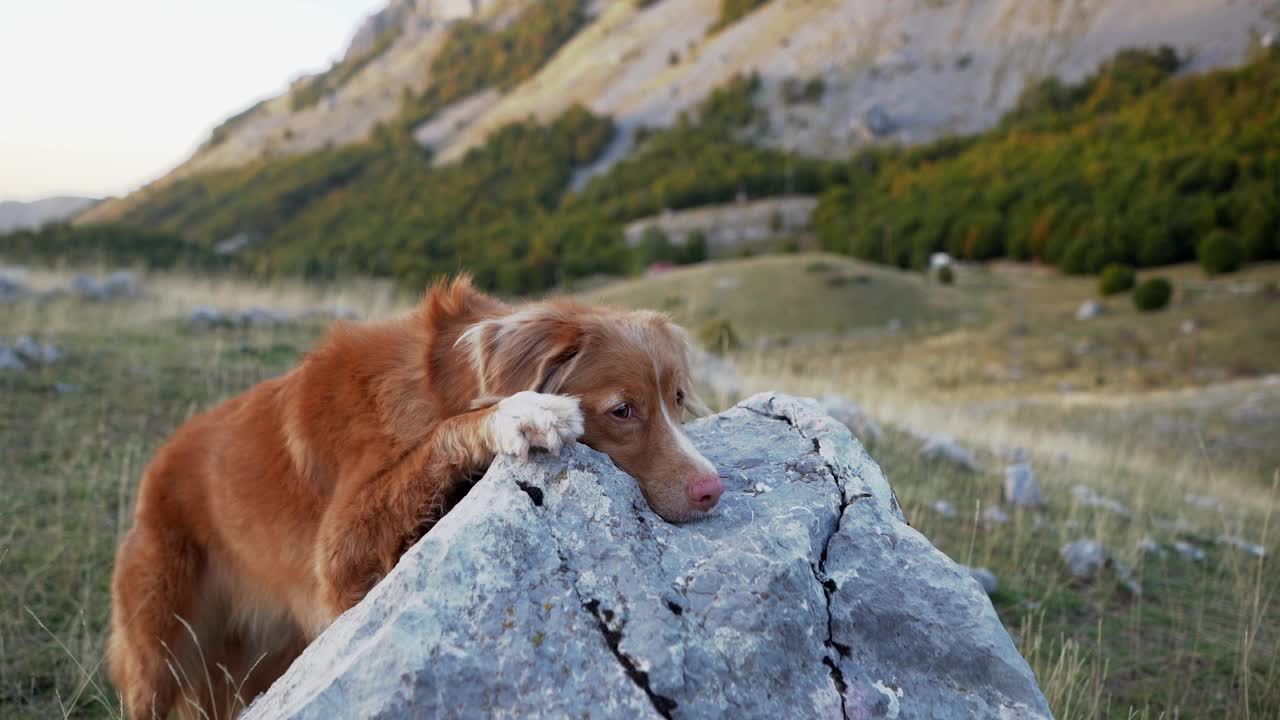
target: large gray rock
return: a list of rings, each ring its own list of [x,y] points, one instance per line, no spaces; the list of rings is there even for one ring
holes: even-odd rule
[[[455,509],[410,550],[363,602],[338,619],[246,714],[250,718],[547,716],[552,717],[1040,718],[1050,715],[1044,698],[978,582],[908,526],[881,471],[847,430],[812,402],[766,393],[689,427],[692,442],[719,466],[727,487],[718,510],[707,520],[679,525],[667,524],[648,509],[635,483],[604,456],[579,445],[561,457],[539,456],[526,463],[501,458]]]

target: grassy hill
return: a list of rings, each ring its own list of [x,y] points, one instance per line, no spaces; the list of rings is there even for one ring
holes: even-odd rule
[[[583,294],[586,300],[625,307],[661,309],[695,332],[727,322],[743,343],[762,340],[816,336],[934,330],[963,321],[978,323],[980,305],[963,292],[929,283],[922,275],[855,261],[832,253],[757,257],[743,260],[709,262],[666,272],[655,276],[624,281]]]

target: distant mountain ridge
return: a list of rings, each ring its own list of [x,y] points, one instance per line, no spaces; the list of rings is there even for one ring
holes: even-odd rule
[[[38,227],[50,222],[68,220],[99,201],[94,198],[67,196],[59,196],[27,202],[13,201],[0,201],[0,233],[23,229]]]
[[[974,133],[993,126],[1031,81],[1049,75],[1078,81],[1121,48],[1169,45],[1191,58],[1188,72],[1240,64],[1280,26],[1275,0],[1168,0],[1158,3],[1123,0],[774,0],[721,28],[722,0],[581,0],[582,25],[531,76],[510,87],[489,87],[453,101],[409,129],[444,164],[485,142],[501,126],[531,117],[547,123],[575,104],[613,119],[619,131],[599,162],[575,176],[575,188],[629,154],[641,127],[670,127],[735,75],[757,72],[762,80],[757,102],[768,114],[745,140],[819,157],[839,157],[865,144],[922,142],[946,135]],[[433,90],[433,62],[462,23],[489,33],[503,30],[534,4],[531,0],[394,0],[359,26],[343,59],[328,72],[298,80],[287,93],[263,102],[226,121],[190,159],[154,185],[161,188],[179,178],[260,160],[340,147],[366,139],[377,127],[401,121],[407,100]],[[147,194],[104,203],[85,215],[86,220],[112,220]]]

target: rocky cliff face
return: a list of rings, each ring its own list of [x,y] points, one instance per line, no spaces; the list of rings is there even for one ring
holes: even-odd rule
[[[341,617],[246,714],[252,718],[543,716],[554,717],[961,717],[1048,718],[1046,701],[977,582],[906,524],[885,477],[847,430],[811,402],[766,393],[689,427],[691,438],[726,477],[727,492],[713,518],[682,525],[667,524],[648,510],[635,483],[606,458],[583,447],[525,464],[500,459],[460,505],[415,546],[361,604]]]

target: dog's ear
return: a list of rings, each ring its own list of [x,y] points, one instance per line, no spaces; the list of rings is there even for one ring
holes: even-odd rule
[[[666,326],[677,340],[684,365],[684,379],[682,389],[685,395],[684,408],[695,417],[703,417],[712,413],[710,409],[697,391],[696,384],[693,377],[693,366],[704,364],[700,357],[707,352],[697,345],[688,331],[668,318],[664,316],[663,320]]]
[[[533,306],[508,315],[482,321],[471,326],[459,337],[456,346],[467,350],[469,359],[479,384],[479,397],[475,404],[484,405],[518,392],[528,390],[553,394],[559,392],[577,364],[585,341],[586,330],[580,320],[571,313],[552,306]]]

